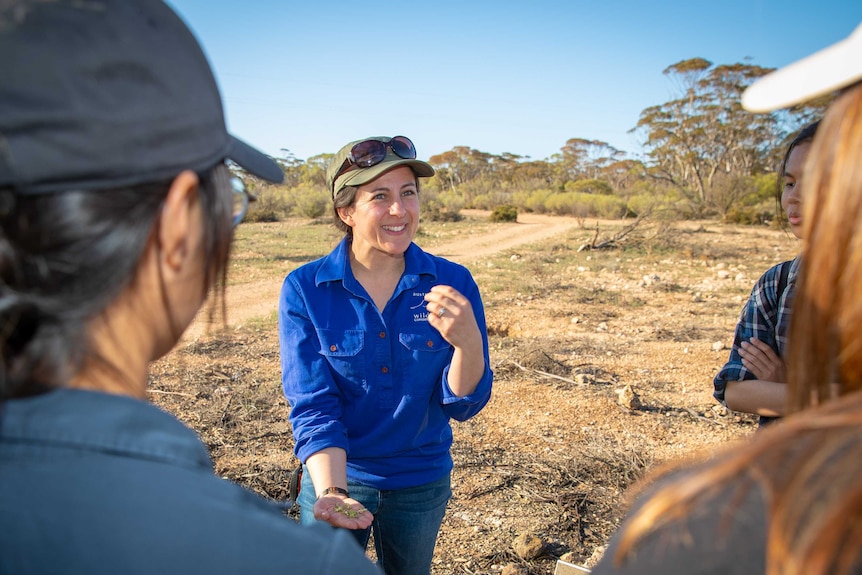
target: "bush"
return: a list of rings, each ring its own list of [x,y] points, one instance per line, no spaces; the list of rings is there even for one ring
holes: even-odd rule
[[[516,192],[513,196],[513,200],[516,206],[529,212],[540,213],[545,213],[547,210],[545,205],[547,200],[554,193],[548,189],[535,189],[533,190]]]
[[[331,201],[329,193],[324,189],[305,187],[294,188],[295,204],[294,210],[296,214],[307,218],[314,219],[321,217],[326,213]]]
[[[275,222],[280,221],[286,218],[290,211],[290,205],[286,200],[283,194],[283,190],[276,186],[265,185],[257,187],[252,191],[258,199],[249,205],[248,211],[243,221],[252,222]]]
[[[606,195],[611,195],[613,190],[609,183],[598,179],[582,179],[584,180],[569,181],[564,184],[564,190],[567,192]]]
[[[568,215],[580,218],[587,217],[598,217],[610,219],[616,219],[626,216],[629,211],[626,206],[626,201],[619,197],[573,192],[566,192],[550,196],[545,205],[550,212],[561,215]]]
[[[733,206],[726,213],[724,219],[725,223],[730,223],[748,225],[757,225],[769,223],[774,219],[774,214],[769,210],[765,210],[756,206]]]
[[[460,211],[457,207],[448,207],[445,202],[438,197],[422,203],[421,209],[422,219],[426,221],[443,222],[456,222],[462,219]]]
[[[509,204],[496,207],[492,212],[489,218],[489,222],[517,222],[518,211],[516,207]]]

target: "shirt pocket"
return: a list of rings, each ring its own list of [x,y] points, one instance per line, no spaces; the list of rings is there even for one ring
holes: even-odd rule
[[[402,366],[405,376],[405,390],[425,394],[430,394],[435,390],[445,368],[450,363],[452,347],[435,329],[422,333],[399,333],[399,341],[402,347]]]
[[[367,366],[365,356],[365,333],[361,330],[349,330],[317,329],[320,346],[319,353],[325,357],[340,389],[355,396],[364,393],[367,388]]]

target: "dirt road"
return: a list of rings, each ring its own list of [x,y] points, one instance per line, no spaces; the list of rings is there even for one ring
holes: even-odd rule
[[[534,214],[519,214],[517,224],[502,224],[489,233],[450,242],[436,246],[432,253],[457,262],[466,264],[470,261],[495,254],[521,245],[540,242],[551,237],[564,234],[578,224],[574,218],[558,217]],[[276,311],[282,278],[241,284],[227,290],[228,326],[239,326],[256,317],[264,317]],[[206,332],[206,310],[203,310],[196,320],[188,329],[183,338],[186,342],[200,338]],[[465,214],[474,217],[487,217],[487,212],[465,210]]]

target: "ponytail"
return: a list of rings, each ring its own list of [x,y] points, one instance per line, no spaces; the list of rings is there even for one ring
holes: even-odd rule
[[[51,194],[32,195],[18,194],[11,190],[0,190],[0,345],[0,401],[39,393],[45,390],[66,385],[88,359],[97,359],[87,327],[135,280],[139,261],[152,234],[171,182],[161,182],[129,188],[95,191],[73,191]],[[214,283],[223,286],[231,235],[230,221],[232,200],[227,169],[222,163],[201,177],[200,195],[205,224],[205,256],[210,265],[205,291]]]

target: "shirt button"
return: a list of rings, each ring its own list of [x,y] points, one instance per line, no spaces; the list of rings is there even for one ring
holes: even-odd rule
[[[431,340],[428,340],[426,344],[428,348],[433,348],[434,344],[435,343]]]
[[[381,372],[385,374],[389,372],[388,368],[384,366],[384,367],[381,368]]]
[[[329,349],[330,349],[331,352],[336,352],[337,350],[337,346],[335,345],[331,345]]]
[[[382,339],[384,339],[386,337],[386,333],[382,331],[379,333],[379,337]]]

